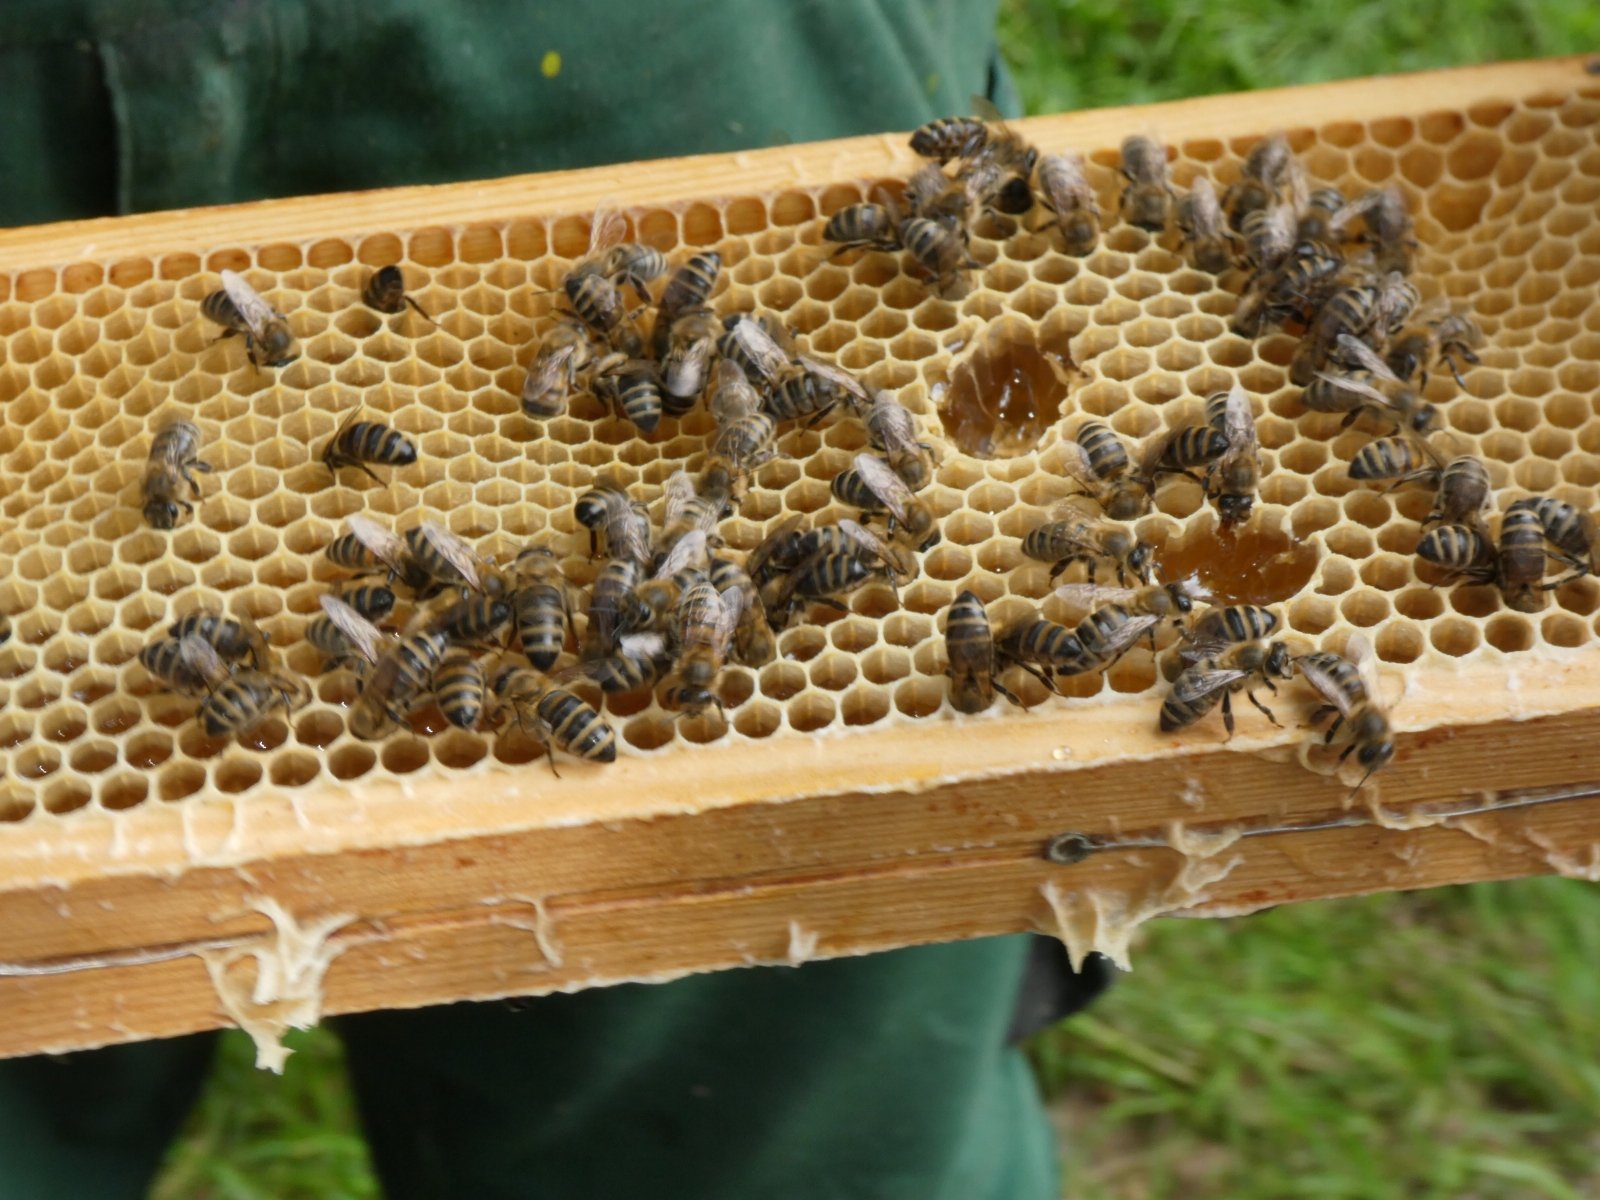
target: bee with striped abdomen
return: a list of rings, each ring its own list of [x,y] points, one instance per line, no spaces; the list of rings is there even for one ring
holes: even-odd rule
[[[719,594],[709,579],[703,579],[684,591],[678,605],[675,619],[674,642],[677,652],[677,666],[662,688],[661,701],[668,710],[697,714],[711,706],[722,708],[720,699],[712,689],[721,673],[732,645],[743,603],[743,594],[736,589]]]
[[[590,659],[560,674],[559,680],[581,677],[591,679],[607,694],[625,693],[652,686],[671,668],[671,657],[664,634],[652,631],[621,635],[611,653],[603,657]]]
[[[1153,547],[1137,538],[1133,530],[1124,525],[1095,517],[1079,508],[1064,506],[1055,518],[1032,529],[1022,540],[1022,551],[1027,557],[1052,564],[1050,579],[1054,580],[1076,562],[1084,562],[1092,582],[1101,562],[1110,562],[1120,583],[1125,584],[1130,577],[1149,583],[1153,576]]]
[[[965,232],[954,230],[939,221],[921,217],[911,217],[901,225],[899,235],[905,251],[939,292],[943,292],[961,280],[965,271],[980,268],[981,264],[971,258]]]
[[[406,541],[363,514],[353,513],[346,518],[348,531],[329,544],[324,553],[333,564],[364,575],[386,570],[391,581],[398,581],[409,590],[420,592],[428,588],[432,581],[426,572],[413,560]]]
[[[1546,539],[1555,549],[1551,557],[1571,568],[1573,573],[1544,586],[1550,589],[1584,576],[1597,573],[1596,552],[1600,542],[1597,538],[1595,522],[1590,514],[1569,503],[1550,497],[1540,497],[1532,500],[1532,505],[1537,514]]]
[[[1041,205],[1053,215],[1049,223],[1062,232],[1065,252],[1078,257],[1090,253],[1099,242],[1101,212],[1095,192],[1088,182],[1083,161],[1080,155],[1065,153],[1041,157],[1036,171]]]
[[[441,711],[449,723],[459,728],[469,730],[476,727],[484,711],[486,686],[483,667],[473,652],[457,645],[444,653],[433,673],[433,691]]]
[[[1317,372],[1326,368],[1341,335],[1348,335],[1360,342],[1372,328],[1377,319],[1380,288],[1376,285],[1363,283],[1344,286],[1332,294],[1310,324],[1295,351],[1290,363],[1290,379],[1298,386],[1307,386],[1316,378]]]
[[[931,480],[935,465],[932,448],[918,439],[915,420],[909,410],[887,391],[873,392],[864,420],[871,445],[883,451],[890,468],[912,492],[921,491]]]
[[[1392,184],[1385,187],[1371,189],[1348,204],[1331,219],[1336,228],[1344,229],[1358,216],[1363,220],[1364,232],[1360,237],[1373,248],[1375,270],[1384,274],[1395,272],[1405,275],[1410,273],[1412,252],[1416,246],[1411,219],[1404,196],[1397,186]]]
[[[648,566],[653,557],[649,520],[643,506],[632,502],[624,491],[608,485],[601,485],[581,495],[575,504],[575,514],[579,522],[591,531],[591,557],[599,553],[603,545],[606,556],[630,558],[641,566]]]
[[[564,650],[572,605],[567,583],[553,551],[544,547],[529,547],[519,553],[513,565],[514,587],[510,597],[520,646],[532,665],[541,670],[549,671]]]
[[[1423,525],[1438,523],[1481,525],[1483,512],[1489,501],[1491,482],[1483,461],[1471,455],[1460,455],[1446,463],[1440,474],[1433,508],[1424,519]]]
[[[1349,463],[1348,474],[1352,480],[1363,482],[1391,481],[1385,491],[1392,491],[1409,482],[1436,484],[1440,476],[1441,464],[1437,455],[1428,443],[1419,439],[1402,435],[1375,439],[1363,446]]]
[[[306,641],[319,651],[329,666],[348,668],[360,673],[379,656],[382,634],[372,622],[376,619],[350,602],[351,596],[324,595],[318,598],[324,613],[308,622],[305,632]],[[357,592],[375,591],[388,595],[392,606],[394,594],[386,589],[357,589]]]
[[[887,513],[892,534],[897,527],[903,532],[905,545],[921,550],[938,537],[933,511],[914,494],[884,460],[870,454],[857,454],[852,467],[835,476],[831,486],[833,495],[842,502],[861,509],[864,514]]]
[[[1299,168],[1286,137],[1281,133],[1274,133],[1256,142],[1248,152],[1241,167],[1240,177],[1227,189],[1222,202],[1232,228],[1241,232],[1247,219],[1253,214],[1268,209],[1282,200],[1286,189],[1293,191],[1293,179]]]
[[[1218,276],[1232,267],[1231,239],[1214,188],[1208,176],[1199,176],[1178,200],[1176,208],[1176,222],[1183,241],[1188,247],[1191,262],[1197,269]]]
[[[1264,640],[1275,631],[1279,623],[1278,615],[1267,608],[1250,603],[1210,608],[1191,624],[1181,636],[1189,645],[1180,652],[1183,658],[1191,661],[1212,656],[1227,647],[1243,643]]]
[[[196,716],[208,737],[217,737],[248,732],[275,709],[281,707],[289,712],[310,700],[309,691],[300,684],[273,673],[253,669],[237,672],[224,681],[201,702]]]
[[[585,761],[613,762],[617,753],[615,733],[594,708],[574,693],[526,668],[508,666],[496,676],[491,686],[497,701],[494,717],[497,721],[507,717],[522,731],[536,736],[544,745],[552,772],[559,777],[554,761],[555,748]]]
[[[405,635],[374,656],[370,670],[366,672],[362,692],[349,712],[348,725],[353,735],[366,741],[383,736],[394,725],[401,724],[419,699],[431,691],[435,672],[450,645],[443,633],[424,628]]]
[[[915,154],[944,163],[953,159],[970,157],[978,152],[988,140],[989,128],[984,121],[975,117],[950,117],[933,119],[912,132],[909,145]]]
[[[765,315],[738,313],[724,318],[724,333],[718,344],[718,350],[722,357],[740,367],[749,382],[762,392],[770,393],[795,367],[795,347],[788,333],[778,321]]]
[[[437,327],[437,323],[406,291],[404,274],[398,265],[391,264],[376,271],[368,278],[362,289],[362,300],[368,306],[379,312],[391,315],[401,313],[408,306],[425,320]]]
[[[853,249],[864,249],[891,252],[902,249],[899,215],[887,205],[866,202],[849,205],[835,212],[826,222],[822,235],[823,239],[837,246],[829,257],[836,257]]]
[[[929,163],[912,174],[905,183],[903,198],[909,211],[906,215],[920,217],[935,221],[954,231],[966,230],[970,220],[974,199],[967,187],[945,174],[940,165]],[[893,205],[884,205],[884,216],[891,224],[894,244],[877,247],[888,250],[901,249],[899,231],[904,218]]]
[[[229,678],[229,669],[213,646],[201,638],[190,635],[183,637],[166,636],[146,645],[139,652],[139,661],[154,679],[186,697],[212,693]]]
[[[1465,580],[1475,583],[1491,583],[1497,578],[1497,551],[1486,531],[1469,525],[1451,524],[1436,526],[1421,537],[1416,548],[1418,558],[1439,569],[1448,581]]]
[[[952,707],[963,713],[975,713],[988,710],[997,694],[1022,707],[1027,707],[996,678],[1000,669],[992,629],[983,603],[972,591],[963,591],[952,603],[947,613],[945,637]]]
[[[431,519],[426,518],[401,536],[411,569],[429,581],[432,586],[420,588],[421,593],[448,587],[459,588],[476,592],[485,590],[479,567],[479,560],[469,544],[458,535]]]
[[[379,422],[357,420],[362,408],[358,405],[329,439],[321,457],[323,463],[334,475],[342,467],[357,467],[382,486],[385,482],[371,468],[371,464],[398,467],[414,464],[417,459],[417,448],[404,434]]]
[[[720,320],[707,309],[690,311],[674,319],[668,330],[668,343],[662,358],[661,373],[661,388],[666,398],[664,402],[674,415],[682,415],[705,387],[713,357],[723,330]]]
[[[601,571],[590,591],[584,650],[585,657],[602,657],[614,651],[625,620],[632,609],[632,597],[642,572],[641,564],[633,557],[617,557],[609,560]]]
[[[1208,497],[1215,503],[1224,529],[1250,518],[1258,491],[1261,469],[1258,437],[1251,402],[1242,387],[1236,384],[1228,391],[1215,393],[1207,399],[1205,413],[1206,425],[1215,433],[1220,433],[1225,443],[1224,451],[1208,464],[1205,479]]]
[[[428,619],[428,628],[443,634],[453,646],[468,646],[480,649],[501,648],[512,628],[514,617],[512,605],[507,599],[470,595],[439,607]]]
[[[759,666],[773,660],[777,654],[776,640],[767,619],[756,584],[743,567],[731,560],[713,558],[710,568],[710,580],[720,594],[736,590],[741,596],[739,617],[735,628],[733,655],[736,661],[747,666]]]
[[[1094,664],[1071,629],[1035,614],[1016,621],[997,633],[994,639],[998,662],[1021,667],[1051,690],[1056,690],[1053,678],[1057,675],[1076,675],[1092,669]]]
[[[714,250],[703,250],[693,254],[673,272],[663,290],[659,305],[660,317],[669,323],[679,315],[706,305],[718,281],[722,263],[721,254]]]
[[[247,659],[255,669],[265,671],[271,666],[271,655],[267,637],[249,617],[233,618],[214,610],[201,609],[183,616],[169,627],[169,636],[180,640],[194,636],[210,645],[225,661]]]
[[[1544,598],[1540,595],[1548,557],[1545,545],[1545,533],[1536,500],[1524,499],[1513,502],[1502,516],[1498,539],[1497,582],[1509,606],[1519,611],[1535,611],[1542,606]]]
[[[1404,380],[1418,377],[1419,386],[1425,386],[1431,372],[1441,363],[1447,366],[1458,385],[1465,388],[1460,362],[1476,365],[1481,361],[1475,351],[1485,343],[1482,331],[1470,317],[1459,313],[1446,313],[1402,330],[1390,343],[1386,355],[1386,362],[1395,375]]]
[[[1140,134],[1126,137],[1121,145],[1121,172],[1126,182],[1118,205],[1129,223],[1146,231],[1159,233],[1166,228],[1172,203],[1172,188],[1169,180],[1166,148],[1149,136]]]
[[[1177,676],[1161,708],[1159,720],[1161,732],[1172,732],[1192,725],[1221,703],[1225,730],[1230,739],[1235,729],[1231,700],[1233,695],[1240,692],[1275,725],[1279,724],[1274,715],[1254,694],[1254,687],[1263,686],[1276,693],[1275,679],[1291,679],[1295,669],[1285,642],[1250,641],[1231,646],[1210,657],[1191,663]]]
[[[1364,637],[1358,634],[1350,638],[1346,648],[1348,658],[1328,652],[1315,652],[1295,659],[1294,663],[1308,683],[1327,702],[1310,718],[1313,724],[1328,715],[1337,715],[1323,739],[1329,744],[1342,729],[1349,740],[1339,759],[1341,763],[1353,753],[1365,772],[1351,794],[1358,792],[1370,776],[1391,760],[1395,749],[1388,717],[1381,705],[1381,690],[1371,650]]]
[[[175,420],[162,425],[152,439],[142,483],[143,511],[146,520],[153,528],[165,530],[174,528],[181,509],[193,513],[195,506],[181,494],[186,483],[190,493],[198,498],[200,492],[192,471],[211,472],[212,466],[196,457],[201,435],[199,428],[189,421]]]
[[[1110,519],[1122,521],[1132,520],[1149,511],[1152,490],[1150,482],[1136,471],[1123,441],[1106,423],[1092,418],[1080,423],[1074,432],[1073,441],[1061,443],[1066,456],[1063,469],[1084,488],[1084,493],[1092,497]]]
[[[299,357],[286,317],[272,309],[243,277],[225,268],[221,273],[222,288],[207,295],[201,302],[201,314],[225,329],[220,338],[243,335],[248,356],[253,365],[277,368],[289,365]]]
[[[1383,360],[1363,342],[1341,333],[1336,340],[1340,360],[1354,366],[1336,371],[1319,370],[1301,398],[1310,411],[1346,413],[1341,427],[1348,427],[1365,412],[1389,422],[1397,429],[1422,434],[1432,430],[1437,423],[1437,411],[1391,371]]]
[[[640,433],[648,435],[656,430],[664,413],[664,405],[657,367],[653,362],[619,354],[611,356],[591,372],[590,387],[597,398],[610,404],[617,413],[627,418]]]
[[[1195,600],[1206,598],[1207,593],[1191,579],[1174,583],[1153,585],[1135,589],[1104,587],[1090,583],[1069,584],[1056,588],[1055,595],[1088,613],[1072,631],[1086,661],[1094,669],[1111,665],[1143,636],[1150,636],[1153,650],[1156,628],[1167,619],[1178,625],[1192,609]]]
[[[576,387],[578,373],[588,365],[594,353],[590,337],[582,324],[559,315],[556,322],[541,338],[526,375],[520,398],[520,408],[526,416],[536,419],[551,419],[565,411],[566,400]]]

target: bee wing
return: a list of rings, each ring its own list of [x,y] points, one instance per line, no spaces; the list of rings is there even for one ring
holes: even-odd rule
[[[778,524],[751,551],[745,560],[744,569],[747,575],[753,577],[759,574],[766,561],[794,532],[802,522],[803,518],[801,514],[793,514]]]
[[[829,383],[848,397],[854,398],[850,402],[853,409],[864,410],[873,404],[872,396],[866,388],[854,375],[834,365],[826,363],[808,355],[796,355],[796,360],[808,373]]]
[[[1337,375],[1324,371],[1317,371],[1317,377],[1345,391],[1359,395],[1379,405],[1386,407],[1393,407],[1391,399],[1381,392],[1363,381],[1352,377]]]
[[[623,241],[627,230],[627,222],[625,216],[618,210],[603,205],[596,209],[590,223],[590,238],[586,258],[592,258],[609,247]]]
[[[663,484],[663,495],[665,502],[663,518],[663,526],[671,526],[682,517],[685,508],[697,496],[693,479],[684,470],[677,470]]]
[[[758,411],[761,406],[760,396],[750,382],[742,367],[731,359],[724,358],[719,361],[710,404],[714,418],[720,426],[727,426],[742,417]]]
[[[660,567],[654,574],[655,579],[667,578],[683,570],[709,561],[706,530],[694,529],[687,532],[677,540],[664,558]]]
[[[1113,657],[1132,645],[1159,621],[1159,617],[1147,614],[1141,614],[1132,617],[1119,627],[1105,640],[1104,651],[1106,657]]]
[[[1080,582],[1065,584],[1056,588],[1054,594],[1075,607],[1083,609],[1092,609],[1110,603],[1126,603],[1138,595],[1134,589],[1108,586]]]
[[[405,544],[401,538],[369,518],[359,513],[352,513],[346,519],[349,530],[376,558],[395,571],[402,573],[407,555]]]
[[[714,645],[718,656],[726,657],[744,609],[745,598],[743,593],[736,588],[730,588],[720,593],[721,612],[716,622]]]
[[[753,318],[748,316],[734,324],[730,332],[734,340],[762,376],[761,382],[770,387],[790,364],[789,357],[766,330]]]
[[[858,544],[887,565],[894,565],[895,560],[889,547],[883,540],[854,520],[846,518],[838,521],[838,527]]]
[[[1101,480],[1093,468],[1087,453],[1079,442],[1075,441],[1062,441],[1059,446],[1065,457],[1062,467],[1066,473],[1093,493],[1099,494],[1105,486],[1105,482]]]
[[[227,673],[215,648],[199,636],[190,635],[179,639],[178,648],[180,661],[200,679],[208,682],[225,677]]]
[[[1299,159],[1291,154],[1286,171],[1290,209],[1297,217],[1305,212],[1309,205],[1310,188],[1307,175]]]
[[[1237,455],[1254,451],[1258,444],[1256,425],[1249,396],[1239,383],[1235,383],[1229,393],[1224,413],[1224,430],[1230,454]]]
[[[1190,667],[1181,673],[1173,683],[1173,694],[1180,702],[1191,703],[1209,695],[1249,675],[1248,671],[1235,668],[1208,668]]]
[[[1358,217],[1362,217],[1373,208],[1384,201],[1384,196],[1381,190],[1373,189],[1364,193],[1337,210],[1330,218],[1329,224],[1332,231],[1341,232],[1350,222]]]
[[[1369,699],[1375,703],[1381,702],[1383,695],[1383,685],[1376,668],[1376,656],[1370,643],[1365,636],[1359,633],[1353,633],[1346,642],[1345,656],[1356,668]]]
[[[1416,325],[1431,326],[1436,324],[1451,314],[1451,302],[1447,296],[1437,296],[1420,304],[1411,315],[1410,321]]]
[[[473,590],[481,590],[476,557],[468,544],[457,535],[430,519],[424,519],[421,524],[424,537],[449,565],[458,572]]]
[[[1336,340],[1337,357],[1351,365],[1369,371],[1373,376],[1386,382],[1400,382],[1398,378],[1379,355],[1363,341],[1346,333],[1340,333]]]
[[[380,654],[383,637],[381,631],[346,602],[332,595],[322,595],[319,599],[324,612],[337,628],[369,663],[375,663]]]
[[[900,402],[887,392],[879,391],[873,395],[868,424],[869,432],[874,444],[885,450],[917,451],[919,447],[915,422],[910,412]]]
[[[259,336],[263,325],[278,315],[240,274],[228,269],[223,269],[220,274],[224,290],[254,335]]]
[[[1331,674],[1312,656],[1296,659],[1296,664],[1306,682],[1343,716],[1348,716],[1351,708],[1350,699]]]
[[[1224,218],[1214,185],[1208,175],[1200,175],[1191,183],[1190,192],[1193,199],[1193,213],[1197,233],[1210,234],[1220,233],[1224,226]]]
[[[914,499],[909,489],[884,461],[870,454],[863,453],[856,456],[853,465],[868,490],[883,503],[895,519],[903,523],[910,506]]]
[[[974,93],[971,97],[972,115],[986,122],[1004,125],[1004,117],[998,108],[988,97]]]

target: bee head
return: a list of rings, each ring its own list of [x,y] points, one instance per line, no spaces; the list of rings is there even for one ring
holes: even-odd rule
[[[154,500],[144,506],[144,517],[151,527],[160,530],[170,530],[175,527],[180,513],[179,504],[170,500]]]
[[[1281,640],[1272,643],[1265,662],[1264,669],[1267,674],[1286,679],[1292,677],[1294,670],[1292,659],[1287,644]]]
[[[1233,525],[1247,520],[1252,512],[1255,497],[1249,493],[1224,494],[1217,499],[1217,506],[1224,525]]]
[[[1153,566],[1154,548],[1149,544],[1139,540],[1127,554],[1127,564],[1132,573],[1144,579],[1149,579]]]

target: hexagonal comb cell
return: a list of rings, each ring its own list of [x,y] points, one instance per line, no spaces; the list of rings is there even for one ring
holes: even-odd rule
[[[182,615],[204,610],[257,621],[274,653],[300,672],[323,665],[305,637],[322,593],[350,577],[322,554],[354,513],[397,527],[432,518],[504,565],[526,544],[552,548],[569,583],[588,588],[600,572],[572,506],[598,482],[627,487],[659,523],[663,485],[676,470],[700,471],[712,425],[702,409],[642,433],[619,409],[582,397],[542,424],[524,415],[519,398],[537,338],[551,327],[562,279],[590,242],[592,214],[520,215],[503,222],[187,251],[14,273],[0,291],[0,606],[13,634],[0,648],[0,821],[175,803],[191,796],[501,769],[543,757],[526,733],[457,730],[431,705],[390,741],[361,742],[348,729],[360,687],[351,671],[331,671],[241,739],[208,737],[193,719],[197,701],[162,690],[137,653]],[[1132,450],[1199,421],[1207,395],[1238,382],[1249,391],[1263,450],[1259,502],[1249,523],[1225,530],[1196,479],[1165,476],[1136,528],[1166,579],[1195,577],[1219,601],[1276,605],[1290,634],[1336,646],[1363,628],[1385,661],[1419,666],[1570,650],[1593,642],[1599,586],[1587,579],[1558,586],[1534,614],[1508,610],[1493,587],[1432,588],[1413,555],[1430,499],[1420,484],[1389,493],[1350,478],[1347,463],[1382,428],[1307,409],[1289,379],[1299,328],[1248,339],[1232,331],[1244,274],[1197,271],[1179,239],[1111,224],[1087,254],[1064,254],[1060,230],[1033,219],[975,238],[970,278],[946,295],[881,251],[819,252],[822,220],[873,193],[869,179],[628,212],[629,233],[680,263],[693,249],[716,248],[724,265],[710,302],[719,315],[762,310],[785,322],[801,346],[896,394],[935,461],[922,497],[941,535],[896,589],[877,579],[849,597],[843,613],[814,608],[780,635],[774,660],[724,674],[715,711],[683,719],[646,688],[600,698],[622,754],[692,753],[694,743],[810,736],[826,728],[927,720],[947,705],[942,613],[960,592],[974,592],[997,624],[1054,605],[1049,565],[1023,552],[1026,534],[1082,485],[1067,471],[1072,441],[1086,417],[1101,421]],[[1600,482],[1600,320],[1591,292],[1600,275],[1600,104],[1577,96],[1295,130],[1293,144],[1314,182],[1355,194],[1378,183],[1398,186],[1416,223],[1415,284],[1474,319],[1485,337],[1459,388],[1441,366],[1424,386],[1451,454],[1483,458],[1495,511],[1534,491],[1592,512]],[[869,443],[861,424],[836,412],[812,428],[786,428],[721,535],[743,552],[789,516],[831,521],[849,514],[828,485]],[[223,266],[241,272],[290,322],[303,356],[281,370],[254,370],[237,338],[216,343],[198,308]],[[200,429],[197,511],[169,534],[145,527],[137,497],[152,435],[177,417]],[[418,446],[417,463],[329,473],[319,456],[356,405]],[[1173,179],[1233,183],[1255,139],[1194,138],[1175,149]],[[1070,680],[1073,694],[1119,693],[1154,714],[1162,673],[1142,649],[1101,678]],[[426,313],[376,314],[359,300],[371,271],[394,264]],[[1118,210],[1114,149],[1082,146],[1101,210]],[[1044,688],[1025,678],[1013,684],[1032,705],[1046,702]]]

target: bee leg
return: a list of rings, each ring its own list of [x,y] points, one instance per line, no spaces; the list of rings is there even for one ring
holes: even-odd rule
[[[1249,700],[1259,711],[1263,713],[1274,726],[1282,728],[1272,711],[1263,704],[1255,695],[1253,691],[1247,690],[1245,694]],[[1267,686],[1272,687],[1269,680]]]
[[[1234,736],[1235,724],[1231,703],[1231,692],[1224,692],[1222,699],[1221,706],[1224,724],[1228,741]]]
[[[430,317],[412,297],[407,295],[403,298],[405,304],[410,306],[414,311],[430,324],[434,325],[437,329],[440,327],[437,322]]]
[[[1027,711],[1028,707],[1019,697],[1005,687],[998,679],[993,679],[992,684],[995,691],[1000,695],[1004,697],[1011,703]]]
[[[559,772],[556,767],[554,757],[554,747],[547,737],[541,736],[540,740],[545,750],[549,766],[552,773],[557,779],[561,778]]]

